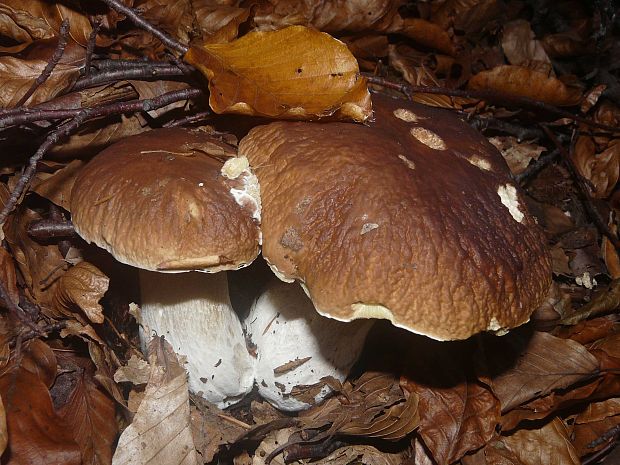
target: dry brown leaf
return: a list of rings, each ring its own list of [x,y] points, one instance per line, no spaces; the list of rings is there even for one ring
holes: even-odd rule
[[[106,465],[112,462],[112,447],[118,432],[117,422],[115,416],[115,403],[98,389],[91,379],[86,377],[86,373],[82,373],[67,402],[58,412],[61,418],[69,424],[73,433],[73,437],[80,447],[82,456],[82,465]]]
[[[595,86],[587,92],[584,96],[584,98],[580,109],[582,113],[586,113],[595,106],[602,94],[608,87],[606,84],[602,84]]]
[[[74,160],[66,166],[57,171],[35,186],[33,191],[55,204],[70,212],[70,202],[71,190],[76,177],[84,163],[80,160]]]
[[[482,363],[482,357],[477,358],[480,362],[479,373],[489,385],[494,393],[500,401],[503,413],[535,398],[547,394],[556,389],[566,388],[579,381],[588,378],[598,371],[599,365],[595,357],[588,352],[585,347],[574,341],[557,338],[547,333],[535,332],[531,335],[522,330],[513,332],[496,340],[486,339],[487,344],[484,349],[486,360]]]
[[[490,90],[517,96],[526,97],[553,105],[564,106],[577,105],[581,100],[581,93],[579,89],[569,87],[560,80],[539,72],[519,66],[503,65],[487,71],[482,71],[471,78],[467,87],[474,90]]]
[[[469,452],[484,446],[493,436],[500,417],[500,405],[489,389],[466,377],[468,363],[466,346],[460,343],[444,343],[432,341],[425,341],[416,346],[418,350],[412,351],[413,360],[407,364],[407,376],[400,379],[405,390],[418,395],[420,422],[418,432],[437,463],[453,463]]]
[[[17,287],[15,268],[12,257],[6,249],[0,247],[0,281],[4,285],[9,297],[13,303],[18,304],[19,302],[19,293]]]
[[[469,33],[479,31],[489,26],[493,19],[499,16],[506,8],[502,3],[497,0],[447,0],[432,14],[432,21],[440,25],[443,29],[447,29],[452,26],[456,29]]]
[[[50,2],[43,0],[3,0],[0,6],[0,33],[20,43],[24,43],[42,39],[48,39],[58,35],[62,20],[66,18],[70,23],[70,38],[82,46],[86,46],[92,28],[86,15],[63,4]]]
[[[325,458],[312,462],[313,465],[401,465],[405,462],[407,457],[405,452],[396,453],[392,453],[378,450],[374,447],[367,445],[352,445],[337,449]]]
[[[190,411],[186,372],[180,364],[170,345],[162,338],[153,338],[149,346],[149,362],[151,366],[151,374],[145,390],[145,395],[131,423],[121,434],[112,463],[116,465],[155,463],[171,465],[198,465],[199,462],[191,432]]]
[[[590,186],[594,189],[591,195],[596,198],[605,198],[609,196],[615,187],[620,176],[620,140],[612,140],[608,147],[602,153],[596,153],[596,147],[591,137],[587,136],[579,136],[572,154],[572,159],[580,174],[590,182]]]
[[[465,456],[462,461],[462,465],[524,465],[506,446],[503,442],[496,440],[490,442],[483,448],[471,455]]]
[[[582,40],[575,32],[570,30],[559,33],[545,35],[542,39],[542,44],[546,52],[553,58],[564,58],[576,56],[586,53],[587,47]]]
[[[95,266],[85,261],[82,261],[68,270],[60,279],[53,298],[52,303],[55,310],[64,315],[70,317],[75,317],[75,310],[78,308],[82,310],[90,322],[97,323],[103,323],[104,319],[102,306],[99,303],[108,288],[109,282],[109,278]]]
[[[405,18],[402,22],[396,26],[392,26],[390,32],[397,32],[426,47],[436,50],[448,55],[454,56],[456,52],[452,39],[446,31],[438,25],[419,18]]]
[[[301,2],[293,0],[264,0],[259,2],[254,13],[253,20],[259,30],[271,30],[280,29],[292,25],[311,25],[319,30],[331,33],[372,31],[376,33],[389,31],[393,22],[398,13],[398,8],[405,2],[401,0],[358,0],[338,1],[314,0],[310,2]]]
[[[530,26],[529,22],[525,20],[515,20],[504,25],[502,39],[502,48],[510,65],[516,65],[544,72],[552,72],[552,68],[551,61],[547,55],[540,41],[535,40],[535,35]]]
[[[117,369],[114,375],[114,381],[118,383],[123,382],[130,382],[135,385],[147,384],[149,378],[151,369],[149,366],[148,362],[134,354],[130,358],[125,365]]]
[[[615,280],[620,278],[620,257],[618,253],[613,245],[607,237],[605,236],[602,241],[601,252],[607,269],[611,278]],[[613,226],[610,230],[614,230]]]
[[[13,108],[18,101],[29,89],[42,72],[47,64],[46,60],[25,60],[3,55],[0,59],[0,106],[6,108]],[[26,102],[29,106],[49,100],[70,88],[79,76],[79,67],[74,65],[58,64],[54,69],[49,77],[34,93]]]
[[[371,103],[365,80],[360,74],[356,60],[343,43],[326,34],[301,26],[295,26],[272,32],[253,32],[228,44],[211,44],[200,47],[191,47],[184,59],[196,67],[209,78],[210,105],[216,113],[237,113],[284,118],[306,119],[333,115],[341,119],[365,120],[371,115]]]
[[[510,436],[502,438],[502,441],[513,454],[525,465],[580,465],[580,461],[578,456],[570,441],[568,433],[564,424],[559,418],[556,418],[543,427],[537,430],[532,430],[522,429]]]
[[[238,34],[239,26],[248,19],[250,12],[250,8],[242,8],[234,6],[222,5],[215,5],[209,0],[193,0],[192,3],[195,18],[202,37],[202,43],[227,43],[237,38]]]
[[[512,174],[519,174],[524,171],[532,160],[537,160],[542,152],[547,149],[532,142],[520,142],[516,137],[510,136],[498,136],[489,138],[489,141],[501,152],[509,167]]]
[[[10,244],[18,268],[21,272],[28,288],[37,303],[44,306],[43,311],[47,311],[45,307],[53,299],[53,292],[58,280],[68,267],[56,245],[42,245],[31,239],[26,232],[28,224],[33,221],[40,220],[41,216],[28,208],[21,208],[10,217],[5,228],[6,239]]]
[[[73,439],[72,432],[69,424],[55,413],[47,386],[37,375],[21,367],[16,367],[0,377],[0,395],[5,405],[8,430],[8,460],[5,465],[29,465],[36,464],[81,465],[80,449]]]
[[[0,395],[0,457],[6,449],[8,442],[8,435],[6,419],[6,414],[3,402]]]
[[[620,398],[613,398],[600,402],[596,402],[588,405],[586,409],[577,415],[574,420],[573,437],[573,445],[580,456],[583,456],[597,451],[603,448],[607,445],[607,441],[601,441],[600,444],[590,446],[592,442],[596,441],[609,431],[620,424]]]
[[[144,18],[170,34],[182,43],[188,43],[192,34],[194,18],[192,14],[192,6],[190,0],[177,0],[173,1],[163,0],[136,0],[134,3],[134,8],[140,8],[141,14]]]

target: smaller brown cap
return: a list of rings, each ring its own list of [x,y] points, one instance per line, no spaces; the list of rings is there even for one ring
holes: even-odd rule
[[[74,185],[71,196],[72,221],[81,237],[109,251],[119,261],[143,269],[155,271],[180,271],[201,270],[214,272],[229,269],[236,269],[252,262],[259,252],[259,239],[260,201],[256,179],[247,168],[247,160],[236,157],[236,149],[203,131],[177,128],[155,130],[121,140],[102,151],[82,169]]]
[[[374,95],[375,122],[367,126],[350,124],[274,123],[253,129],[239,144],[239,153],[248,157],[260,183],[262,203],[263,255],[281,279],[303,282],[319,313],[344,321],[366,317],[385,318],[403,328],[441,340],[462,339],[484,330],[502,331],[526,322],[534,309],[541,304],[551,283],[550,261],[543,236],[533,217],[528,214],[520,188],[514,183],[500,154],[485,138],[449,112]]]

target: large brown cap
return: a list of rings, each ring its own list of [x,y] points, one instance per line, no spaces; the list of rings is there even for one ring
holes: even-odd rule
[[[303,282],[319,313],[344,321],[364,317],[387,318],[400,327],[441,340],[461,339],[483,330],[501,331],[523,323],[543,300],[551,282],[550,260],[542,233],[526,209],[522,193],[509,176],[508,169],[500,154],[479,134],[450,113],[399,100],[373,96],[376,122],[368,126],[340,123],[320,124],[279,122],[253,129],[240,143],[239,154],[247,156],[260,182],[262,206],[263,255],[282,279]]]
[[[77,231],[84,239],[110,251],[119,261],[147,270],[170,271],[204,270],[211,271],[234,269],[249,263],[257,256],[259,249],[259,237],[260,201],[256,179],[247,168],[247,159],[236,158],[236,149],[202,131],[175,128],[155,130],[121,140],[98,154],[81,172],[72,190],[71,206],[72,218]]]

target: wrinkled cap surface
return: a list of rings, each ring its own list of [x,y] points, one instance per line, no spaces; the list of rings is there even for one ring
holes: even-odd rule
[[[319,124],[279,122],[253,129],[241,142],[238,153],[247,157],[260,182],[262,205],[263,254],[280,279],[301,281],[320,314],[346,321],[358,318],[386,318],[399,327],[440,340],[463,339],[482,330],[502,331],[526,322],[534,309],[541,304],[551,283],[550,261],[542,233],[526,209],[522,192],[509,176],[508,169],[499,152],[478,133],[450,113],[403,101],[374,95],[375,122],[367,126],[342,123]]]
[[[71,206],[72,220],[81,237],[109,251],[119,261],[144,269],[155,271],[185,271],[194,270],[215,271],[238,268],[249,263],[257,256],[259,249],[259,237],[260,201],[256,179],[243,164],[244,159],[235,158],[236,149],[202,131],[177,128],[159,129],[121,140],[107,148],[90,161],[80,173],[72,190]]]

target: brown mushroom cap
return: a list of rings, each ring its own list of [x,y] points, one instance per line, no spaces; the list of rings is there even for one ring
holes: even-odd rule
[[[279,122],[253,129],[241,142],[238,154],[247,156],[261,184],[263,255],[282,279],[302,281],[319,313],[343,321],[366,317],[390,319],[397,326],[441,340],[462,339],[483,330],[501,331],[524,323],[543,300],[551,283],[550,261],[542,233],[526,209],[520,188],[510,179],[508,169],[500,154],[487,140],[449,112],[375,95],[373,99],[376,122],[368,126],[340,123],[320,124]]]
[[[259,249],[259,227],[254,217],[260,216],[259,204],[248,193],[249,171],[227,177],[222,174],[225,159],[236,156],[235,148],[202,131],[177,128],[155,130],[121,140],[102,151],[81,171],[72,190],[71,207],[72,217],[76,230],[84,239],[110,251],[119,261],[144,269],[156,271],[183,271],[196,270],[215,271],[238,268],[249,263],[257,256]]]

